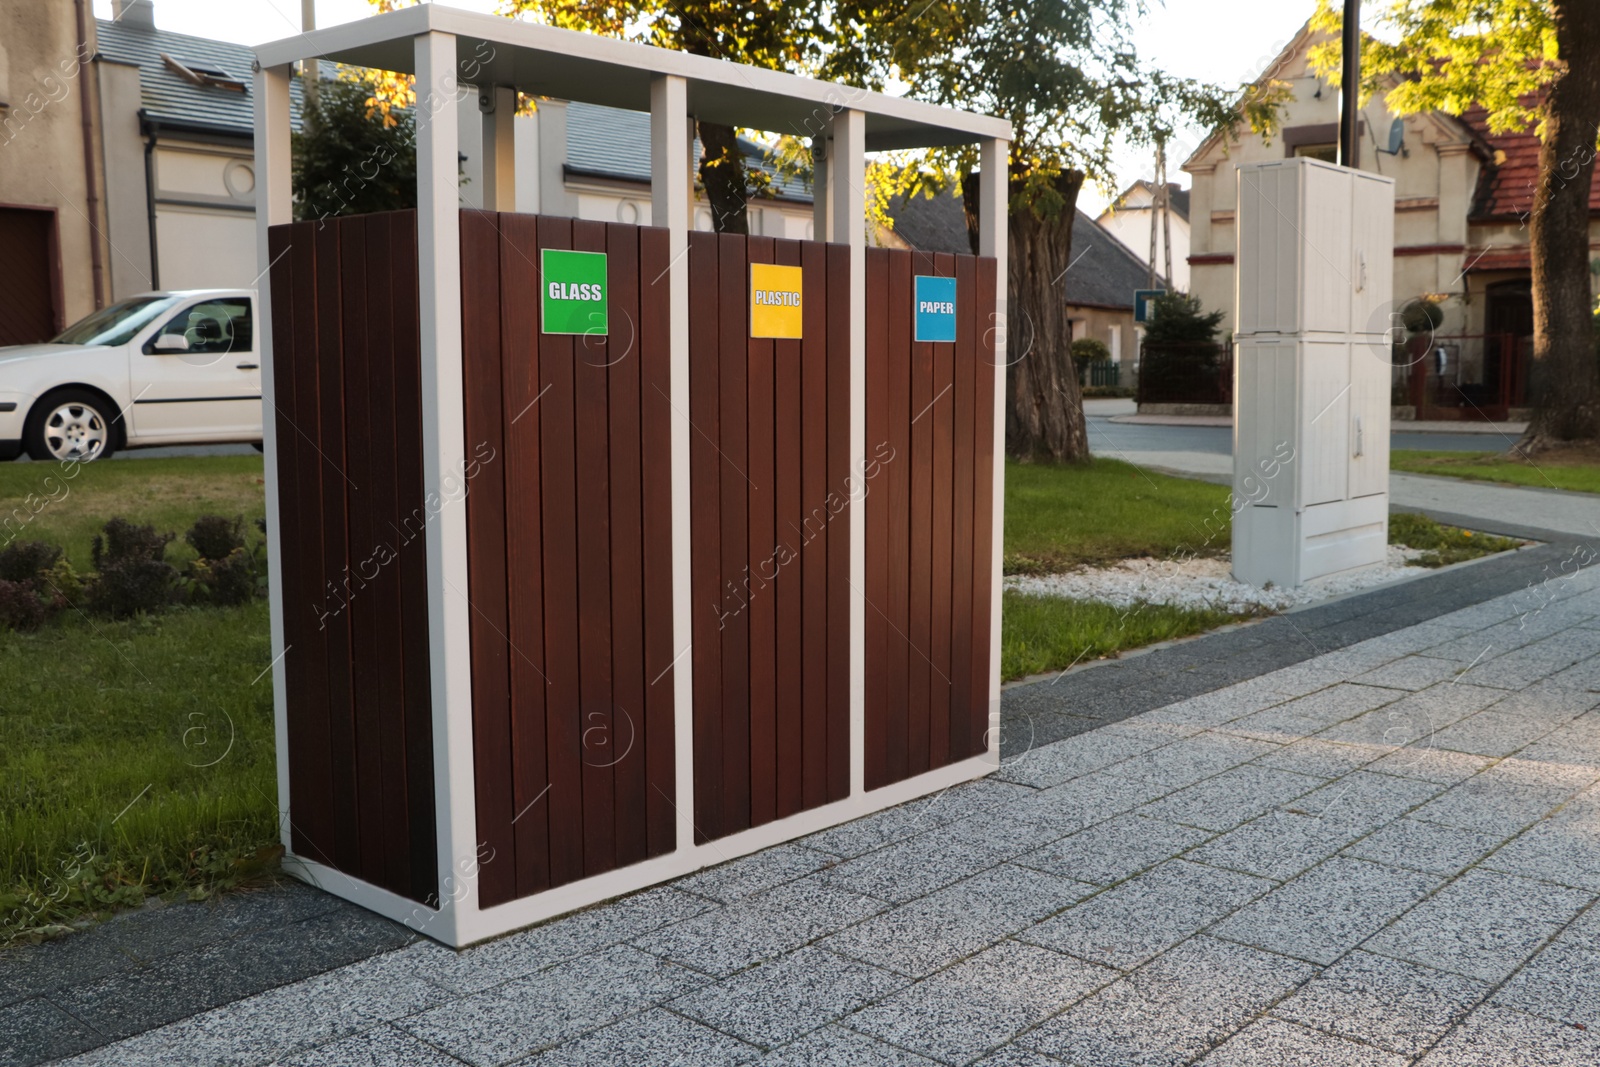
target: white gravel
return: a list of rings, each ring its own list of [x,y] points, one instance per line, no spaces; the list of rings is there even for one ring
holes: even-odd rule
[[[1331,598],[1417,574],[1424,569],[1409,563],[1423,552],[1390,545],[1385,564],[1315,579],[1296,589],[1261,589],[1232,579],[1230,562],[1225,559],[1162,560],[1150,558],[1126,560],[1107,567],[1081,567],[1065,573],[1040,576],[1006,576],[1006,588],[1029,594],[1099,601],[1123,607],[1139,603],[1166,604],[1187,607],[1219,607],[1234,613],[1262,609],[1278,611]]]

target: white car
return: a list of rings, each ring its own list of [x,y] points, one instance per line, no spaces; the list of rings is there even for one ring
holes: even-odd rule
[[[244,289],[155,292],[136,296],[97,311],[47,343],[0,347],[0,459],[12,459],[24,451],[34,460],[89,461],[105,457],[120,449],[162,445],[261,442],[263,413],[260,364],[255,338],[256,292]]]

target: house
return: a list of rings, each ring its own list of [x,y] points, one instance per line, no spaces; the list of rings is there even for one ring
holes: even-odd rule
[[[1075,341],[1086,336],[1106,343],[1113,363],[1136,365],[1141,331],[1134,321],[1134,290],[1148,288],[1148,265],[1086,213],[1077,211],[1072,231],[1071,261],[1060,283]],[[971,253],[963,208],[954,194],[947,193],[930,198],[918,195],[893,198],[888,209],[894,221],[893,234],[909,246],[923,251]],[[1165,287],[1165,280],[1157,273],[1157,287]]]
[[[1538,141],[1531,130],[1491,135],[1480,108],[1456,117],[1438,111],[1399,118],[1387,110],[1385,93],[1378,92],[1361,108],[1358,167],[1395,178],[1394,285],[1389,318],[1374,328],[1394,328],[1397,342],[1405,335],[1400,314],[1417,300],[1435,303],[1444,318],[1429,337],[1404,339],[1424,354],[1396,359],[1395,386],[1398,416],[1450,418],[1482,413],[1501,418],[1525,401],[1530,360],[1532,325],[1528,216],[1538,169]],[[1214,130],[1181,167],[1192,176],[1190,239],[1191,292],[1210,308],[1224,310],[1231,330],[1234,312],[1236,166],[1242,163],[1304,155],[1332,159],[1338,134],[1339,82],[1312,71],[1306,53],[1319,39],[1306,25],[1261,75],[1261,83],[1276,81],[1289,88],[1279,130],[1272,137]],[[1591,193],[1591,241],[1600,240],[1600,188]]]
[[[105,303],[109,292],[109,262],[112,252],[104,236],[106,175],[100,163],[95,28],[87,0],[56,0],[50,3],[5,3],[0,11],[0,213],[0,346],[44,340]]]
[[[1142,262],[1149,264],[1151,228],[1157,229],[1156,265],[1158,273],[1165,273],[1166,262],[1163,229],[1156,205],[1157,184],[1140,178],[1122,192],[1095,220],[1100,227],[1113,235]],[[1191,274],[1187,260],[1190,250],[1189,213],[1190,191],[1170,181],[1167,186],[1170,215],[1171,253],[1171,283],[1177,291],[1188,292]]]

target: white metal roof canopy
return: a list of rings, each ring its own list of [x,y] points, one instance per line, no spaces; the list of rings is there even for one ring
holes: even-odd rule
[[[255,51],[263,68],[316,58],[415,75],[417,71],[411,39],[421,33],[444,32],[454,36],[459,81],[480,86],[513,86],[522,93],[644,111],[650,110],[650,82],[658,75],[676,75],[685,79],[689,113],[707,121],[805,137],[817,135],[835,110],[846,108],[864,113],[867,151],[968,144],[992,138],[1008,140],[1012,131],[1008,121],[852,87],[720,60],[429,3],[259,46]]]
[[[418,89],[416,226],[424,495],[431,500],[455,500],[469,459],[464,418],[458,153],[462,85],[476,88],[483,131],[482,202],[488,210],[516,211],[513,125],[516,91],[645,111],[651,115],[651,223],[667,230],[672,262],[664,276],[670,303],[671,519],[674,648],[688,650],[691,636],[689,318],[688,240],[694,201],[693,118],[809,137],[818,150],[813,183],[816,239],[850,247],[849,467],[859,473],[866,466],[866,151],[976,143],[983,174],[1006,174],[1011,128],[1004,120],[688,54],[426,4],[261,46],[254,81],[257,244],[261,303],[272,306],[268,229],[293,221],[289,109],[292,63],[312,58],[414,74]],[[998,766],[1001,566],[1004,480],[1004,358],[995,360],[988,748],[975,757],[869,793],[865,789],[865,521],[849,522],[850,792],[847,798],[703,845],[694,843],[693,657],[679,655],[673,666],[675,806],[680,816],[677,849],[669,854],[486,909],[478,903],[474,757],[466,508],[446,505],[432,516],[425,544],[434,793],[440,907],[429,908],[292,852],[284,612],[307,607],[284,603],[272,314],[256,318],[263,368],[264,442],[278,787],[285,870],[389,917],[454,946],[462,946],[982,776]],[[994,326],[985,334],[997,354],[1005,351],[1008,183],[984,181],[980,187],[978,252],[997,260]]]

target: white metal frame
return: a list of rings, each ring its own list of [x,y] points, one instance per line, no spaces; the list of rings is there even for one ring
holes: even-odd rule
[[[514,200],[515,162],[510,119],[518,90],[651,111],[653,219],[669,231],[672,504],[678,848],[666,855],[485,910],[478,903],[465,508],[441,508],[426,544],[440,908],[428,908],[320,863],[289,854],[284,864],[293,874],[451,945],[461,946],[868,814],[988,773],[998,765],[999,665],[1002,543],[1004,358],[996,358],[989,732],[983,754],[868,793],[864,781],[865,523],[851,521],[850,794],[844,799],[703,845],[694,844],[690,563],[688,248],[693,192],[693,116],[803,133],[823,151],[815,185],[815,239],[849,244],[851,252],[851,470],[860,471],[865,458],[865,175],[868,150],[978,142],[984,176],[980,214],[980,253],[998,259],[994,350],[1005,352],[1008,122],[790,75],[427,4],[261,46],[255,83],[260,289],[263,309],[272,301],[266,230],[290,219],[289,64],[315,58],[415,73],[418,97],[418,253],[425,492],[447,500],[459,488],[465,459],[457,163],[459,94],[476,91],[483,109],[483,203],[505,211]],[[283,844],[291,848],[285,667],[281,559],[270,313],[261,316],[276,735]],[[540,82],[549,70],[564,81],[559,92]]]

